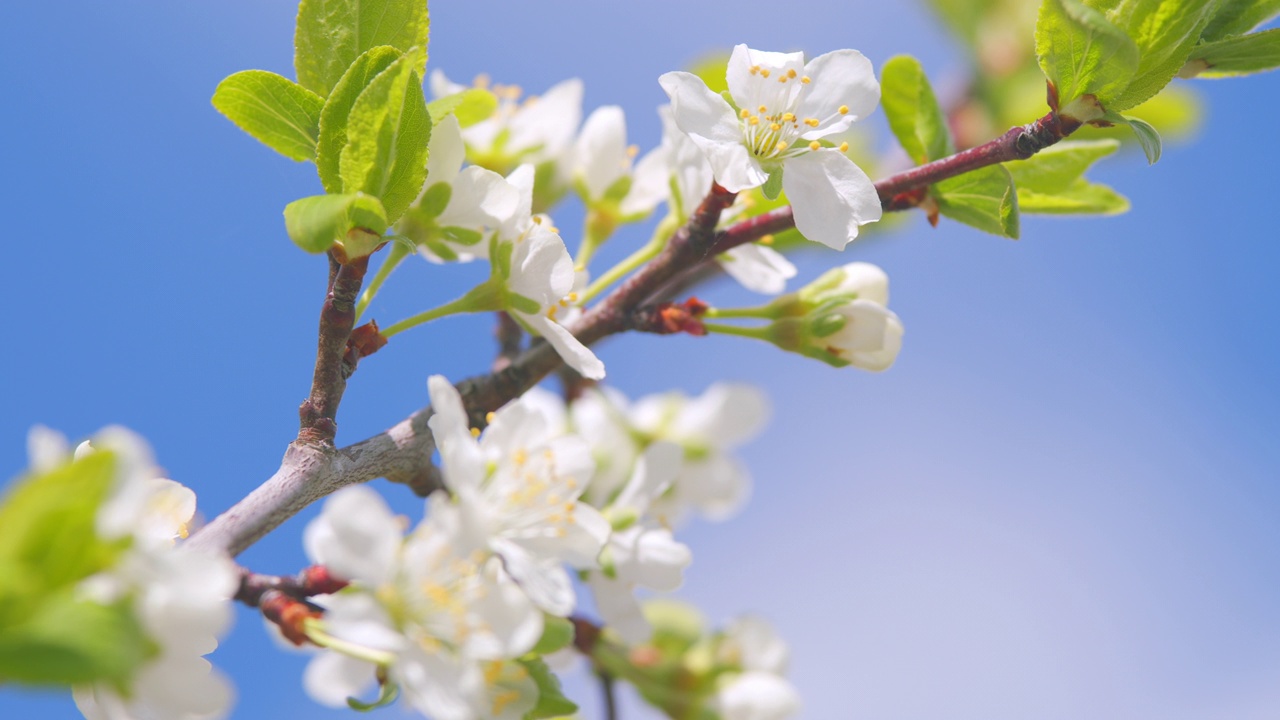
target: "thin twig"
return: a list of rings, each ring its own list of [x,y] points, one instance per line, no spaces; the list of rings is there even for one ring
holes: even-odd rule
[[[320,315],[317,353],[310,394],[299,408],[300,427],[297,442],[306,445],[332,446],[337,431],[336,414],[346,387],[347,378],[354,369],[354,362],[343,363],[355,320],[354,306],[368,266],[369,256],[348,260],[343,264],[337,250],[330,250],[330,285]]]
[[[602,698],[606,720],[615,720],[619,717],[618,712],[615,695],[614,680],[612,676],[602,671],[598,671],[597,676],[600,683]]]

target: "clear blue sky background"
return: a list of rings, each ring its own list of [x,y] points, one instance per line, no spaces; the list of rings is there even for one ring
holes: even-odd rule
[[[746,609],[771,617],[793,645],[793,674],[811,718],[921,719],[1162,718],[1166,720],[1280,718],[1280,402],[1280,289],[1274,220],[1280,75],[1200,85],[1210,110],[1200,139],[1168,149],[1154,169],[1131,153],[1109,160],[1096,174],[1132,198],[1134,211],[1119,218],[1069,221],[1026,218],[1017,244],[947,223],[932,231],[918,217],[891,239],[805,259],[805,278],[839,262],[862,258],[886,267],[908,336],[899,364],[882,376],[839,370],[730,338],[624,338],[601,349],[614,384],[633,395],[676,387],[697,391],[720,377],[764,385],[776,406],[770,431],[744,452],[758,482],[752,505],[730,523],[689,528],[696,561],[682,593],[718,622]],[[211,517],[270,475],[296,429],[296,407],[307,391],[326,264],[293,248],[279,217],[285,203],[319,191],[313,167],[282,160],[214,112],[208,98],[222,76],[259,67],[291,75],[292,0],[213,2],[7,3],[1,9],[1,203],[10,223],[0,303],[6,308],[0,368],[0,465],[7,478],[23,469],[25,433],[36,422],[82,437],[111,422],[127,425],[148,437],[171,476],[193,487]],[[739,41],[769,49],[858,47],[878,65],[896,52],[916,53],[936,78],[960,73],[956,48],[917,4],[822,0],[790,6],[758,2],[439,2],[434,3],[431,64],[464,81],[482,70],[536,92],[574,74],[585,80],[587,106],[624,105],[635,141],[647,149],[659,139],[657,75]],[[342,408],[339,441],[358,441],[425,404],[428,373],[460,378],[488,366],[490,322],[446,321],[402,338],[360,367]],[[300,692],[301,657],[276,653],[252,613],[241,611],[236,629],[213,658],[239,686],[238,718],[329,718]],[[457,294],[476,272],[419,265],[399,275],[373,313],[387,322]],[[304,563],[299,536],[309,512],[243,556],[256,571],[293,572]],[[0,690],[2,717],[77,717],[68,698]],[[401,487],[377,484],[400,508],[413,513],[418,503]],[[577,685],[587,717],[598,717],[595,695]],[[719,286],[709,297],[741,297]]]

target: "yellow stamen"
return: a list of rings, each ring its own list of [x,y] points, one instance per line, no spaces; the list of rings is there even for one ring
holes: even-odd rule
[[[775,122],[770,124],[770,129],[775,132],[780,131],[782,126],[779,124]]]
[[[775,147],[776,151],[780,152],[788,148],[788,143],[783,141],[779,141]]]
[[[576,302],[579,298],[578,293],[574,292],[570,292],[567,297],[570,302]]]
[[[749,73],[755,75],[759,73],[761,69],[758,65],[750,66]]]
[[[744,119],[748,118],[750,116],[750,112],[746,109],[742,109],[740,112],[740,117]]]
[[[811,118],[805,118],[804,121],[805,124],[810,127],[817,127],[820,123],[819,119],[810,117]]]
[[[479,437],[482,431],[478,428],[473,427],[469,430],[474,439]]]
[[[789,79],[786,75],[779,77],[778,81],[785,84]]]
[[[753,126],[758,125],[760,120],[758,116],[751,116],[748,121],[749,124]]]
[[[815,151],[821,149],[821,143],[815,140],[810,142],[809,146],[810,150]]]
[[[800,81],[804,84],[808,84],[811,82],[811,78],[807,76],[802,76]]]
[[[482,73],[476,76],[473,81],[474,86],[479,89],[487,89],[491,82],[490,75]]]
[[[774,242],[774,234],[766,234],[760,238],[759,243],[766,245],[772,245]]]
[[[491,411],[486,414],[485,419],[486,419],[486,423],[491,424],[494,420],[495,416],[494,412]]]
[[[767,112],[767,108],[768,109],[766,105],[760,105],[758,108],[758,112],[763,113]]]
[[[626,154],[628,158],[634,159],[638,154],[639,150],[638,146],[634,145],[629,145],[626,150]]]
[[[517,449],[513,456],[514,463],[518,466],[523,465],[527,460],[527,453],[522,447],[521,449]]]
[[[797,74],[797,72],[793,69],[788,69],[787,74],[788,78],[795,78]]]
[[[501,715],[506,707],[519,699],[520,695],[516,690],[507,690],[496,695],[493,702],[493,716]]]
[[[839,151],[843,153],[848,151],[849,147],[849,142],[842,142],[839,147]]]
[[[491,685],[496,683],[502,675],[502,663],[494,661],[490,662],[484,664],[484,669],[483,673],[485,682]]]
[[[762,77],[766,78],[770,77],[771,71],[768,69],[761,69],[759,73],[763,76]]]
[[[548,310],[545,316],[552,320],[555,320],[558,309],[558,305],[552,305]]]
[[[841,115],[847,114],[849,111],[849,107],[846,105],[841,105],[838,110]]]
[[[788,112],[782,115],[781,120],[784,122],[793,122],[796,120],[796,116],[792,113]]]

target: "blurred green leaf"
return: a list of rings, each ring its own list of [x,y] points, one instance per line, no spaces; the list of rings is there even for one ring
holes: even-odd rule
[[[1220,78],[1244,75],[1274,69],[1280,66],[1280,29],[1271,29],[1257,33],[1224,39],[1195,47],[1188,65],[1197,69],[1195,76],[1203,78]]]
[[[545,655],[563,649],[573,642],[575,633],[573,624],[565,618],[545,614],[543,634],[531,652],[538,655]]]
[[[18,624],[3,626],[0,635],[0,682],[11,681],[28,685],[66,685],[105,682],[124,688],[140,665],[156,654],[156,649],[139,623],[128,599],[109,605],[98,604],[78,597],[76,588],[68,587],[57,593],[42,597],[36,611]]]
[[[932,186],[931,191],[942,215],[987,232],[1001,236],[1017,239],[1020,231],[1018,198],[1010,172],[1002,165],[990,166],[943,181]]]
[[[1201,40],[1210,42],[1245,33],[1280,14],[1280,0],[1223,0],[1218,10],[1202,33]]]
[[[694,63],[690,69],[691,73],[702,79],[713,93],[723,93],[728,91],[727,78],[727,66],[730,54],[718,53],[706,57]]]
[[[1037,54],[1041,68],[1058,90],[1060,104],[1064,106],[1084,95],[1093,94],[1106,106],[1108,101],[1123,92],[1138,69],[1140,60],[1138,47],[1126,33],[1108,20],[1102,13],[1075,0],[1043,0],[1035,32]]]
[[[1041,193],[1018,186],[1017,191],[1019,211],[1026,214],[1085,215],[1112,215],[1126,212],[1130,206],[1129,201],[1106,185],[1091,183],[1084,179],[1078,179],[1066,188],[1050,193]]]
[[[496,96],[488,90],[477,88],[470,88],[464,91],[433,100],[427,105],[433,124],[437,123],[445,116],[451,113],[455,115],[461,127],[468,127],[491,117],[497,109],[498,103]]]
[[[342,192],[343,185],[340,173],[340,156],[347,143],[347,127],[349,114],[357,99],[374,78],[402,56],[401,51],[389,46],[377,46],[366,51],[348,68],[325,101],[319,122],[319,134],[316,152],[316,162],[321,181],[326,191],[330,193]]]
[[[534,708],[524,715],[524,720],[543,720],[576,713],[579,707],[563,695],[558,677],[551,671],[542,659],[526,657],[518,661],[528,671],[538,688],[539,696]]]
[[[390,682],[382,682],[379,686],[379,695],[374,701],[366,703],[353,697],[347,697],[347,704],[349,708],[358,712],[368,712],[391,705],[399,697],[399,688],[397,684]]]
[[[300,0],[295,36],[295,67],[299,83],[323,97],[327,95],[358,57],[373,47],[388,45],[405,52],[412,48],[422,48],[421,63],[416,69],[421,77],[425,69],[425,50],[430,32],[426,0]]]
[[[1160,159],[1162,152],[1162,143],[1160,135],[1152,125],[1138,118],[1129,116],[1122,116],[1121,122],[1128,125],[1133,131],[1148,160],[1149,164],[1155,164]]]
[[[343,182],[343,193],[363,192],[380,198],[388,222],[395,222],[420,192],[426,175],[427,147],[431,131],[431,123],[412,54],[405,54],[372,80],[358,97],[347,118],[347,143],[340,155],[340,172]]]
[[[892,131],[913,161],[918,165],[950,155],[954,151],[945,119],[919,61],[910,56],[902,55],[889,59],[883,67],[881,76],[882,104]]]
[[[389,225],[381,202],[375,197],[360,193],[319,195],[300,199],[288,204],[284,211],[287,232],[294,243],[307,252],[318,253],[325,252],[336,243],[345,241],[350,231],[357,228],[365,229],[371,234],[380,236]]]
[[[216,109],[247,133],[288,158],[298,161],[311,160],[315,158],[321,110],[324,104],[324,99],[307,89],[279,75],[261,70],[248,70],[233,74],[222,81],[214,92],[212,103]]]

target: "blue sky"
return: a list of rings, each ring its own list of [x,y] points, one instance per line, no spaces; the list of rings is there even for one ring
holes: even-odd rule
[[[772,618],[793,645],[793,675],[812,718],[1273,718],[1280,714],[1280,487],[1280,346],[1274,187],[1280,144],[1268,127],[1280,97],[1280,75],[1197,85],[1208,109],[1200,138],[1170,147],[1155,168],[1131,152],[1105,161],[1094,174],[1132,198],[1134,210],[1115,219],[1025,219],[1020,243],[945,223],[934,231],[917,216],[891,237],[801,259],[802,278],[855,258],[884,266],[907,334],[900,362],[885,375],[838,370],[739,339],[626,337],[601,348],[612,382],[632,396],[677,387],[697,392],[719,378],[757,383],[773,397],[770,429],[743,453],[755,476],[755,496],[743,514],[723,525],[695,524],[684,537],[696,553],[683,596],[719,622],[745,610]],[[319,191],[313,168],[275,156],[214,112],[208,100],[221,77],[251,67],[291,74],[292,1],[124,2],[5,5],[0,11],[4,89],[3,208],[12,221],[3,298],[6,351],[0,355],[0,467],[7,478],[24,468],[25,433],[36,422],[82,437],[109,423],[125,424],[147,436],[170,475],[194,488],[211,517],[270,475],[296,429],[296,407],[307,392],[326,265],[288,243],[279,214],[286,202]],[[898,52],[914,53],[938,79],[962,72],[956,48],[917,4],[820,0],[785,9],[778,3],[645,3],[435,3],[430,64],[464,80],[481,71],[536,92],[565,77],[583,77],[587,107],[620,103],[642,149],[657,142],[658,74],[739,42],[766,49],[861,49],[877,65]],[[454,319],[406,335],[360,366],[342,406],[339,441],[358,441],[426,403],[425,376],[463,377],[487,367],[491,352],[489,320]],[[275,653],[252,614],[244,611],[214,660],[239,686],[238,718],[327,717],[299,689],[303,658]],[[389,321],[457,294],[475,275],[420,265],[399,272],[373,314]],[[290,573],[304,564],[299,535],[309,512],[242,557],[256,571]],[[0,716],[78,717],[68,699],[0,689]],[[406,513],[418,505],[401,487],[377,484]],[[587,717],[599,717],[592,689],[577,686]],[[617,237],[617,253],[646,238],[638,232]],[[706,297],[742,299],[735,289],[717,285]],[[576,220],[559,221],[572,245]]]

